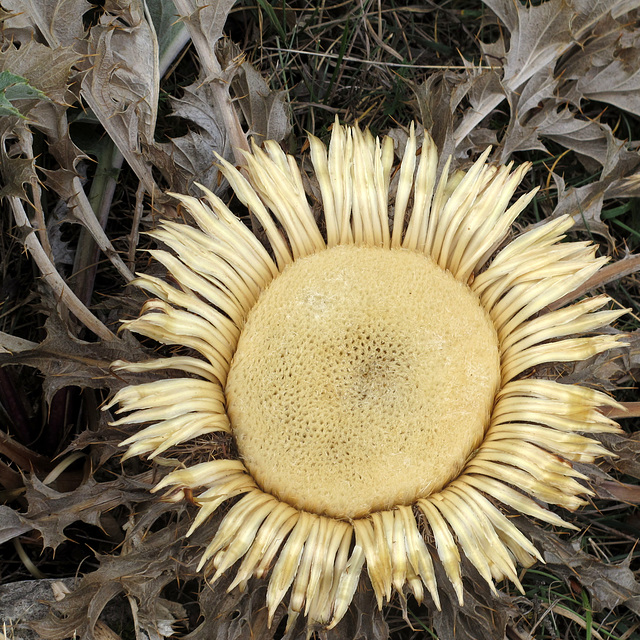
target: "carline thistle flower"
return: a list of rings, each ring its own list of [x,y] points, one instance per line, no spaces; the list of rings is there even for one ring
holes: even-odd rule
[[[395,176],[393,141],[335,122],[328,151],[317,138],[309,136],[310,151],[322,213],[316,220],[298,165],[273,140],[247,154],[245,175],[221,158],[221,171],[261,229],[264,245],[215,194],[203,188],[204,201],[175,194],[198,228],[165,219],[151,235],[170,250],[150,250],[176,283],[141,273],[135,284],[152,294],[138,319],[123,323],[126,328],[164,344],[184,347],[183,354],[136,363],[114,362],[113,369],[134,372],[174,369],[184,375],[124,388],[106,405],[126,414],[113,425],[141,425],[142,429],[124,441],[127,457],[169,455],[176,445],[219,431],[232,434],[240,455],[228,460],[212,449],[211,460],[171,472],[154,487],[178,501],[188,492],[200,507],[188,535],[231,499],[235,498],[198,565],[213,582],[237,564],[231,588],[245,589],[252,577],[268,577],[267,603],[270,623],[280,603],[287,601],[290,626],[301,613],[310,625],[335,626],[346,613],[365,568],[380,607],[396,591],[441,606],[433,565],[440,562],[462,605],[464,597],[460,558],[464,554],[490,586],[506,577],[522,590],[515,566],[531,566],[542,555],[504,513],[517,512],[560,527],[574,527],[545,507],[551,503],[575,511],[592,492],[571,462],[590,463],[609,453],[589,434],[620,430],[598,407],[619,405],[604,393],[535,376],[538,364],[579,361],[621,345],[619,336],[593,333],[617,319],[625,310],[605,310],[611,300],[603,294],[551,311],[547,309],[594,275],[606,261],[589,242],[563,242],[572,218],[563,215],[520,235],[500,249],[517,215],[530,203],[535,190],[508,204],[529,165],[489,166],[488,149],[468,171],[449,174],[449,162],[437,181],[438,154],[428,134],[418,155],[413,126]]]

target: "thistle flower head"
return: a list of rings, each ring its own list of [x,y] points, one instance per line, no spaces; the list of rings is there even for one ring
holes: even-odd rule
[[[290,623],[301,613],[311,623],[334,627],[344,615],[365,570],[381,606],[395,592],[410,591],[420,602],[428,591],[436,608],[440,601],[433,563],[441,563],[461,603],[464,598],[460,558],[464,554],[490,586],[507,577],[520,589],[516,566],[530,566],[541,554],[504,513],[509,509],[558,526],[570,526],[545,505],[576,509],[590,493],[572,462],[591,463],[607,451],[589,435],[619,429],[597,409],[616,402],[596,390],[535,377],[535,368],[544,363],[580,361],[619,345],[618,336],[594,333],[623,313],[607,310],[607,296],[589,298],[551,312],[547,308],[586,282],[605,262],[588,242],[562,242],[572,220],[565,215],[522,234],[500,249],[515,219],[533,198],[535,190],[508,205],[528,166],[488,166],[488,151],[465,173],[438,175],[435,143],[427,136],[418,155],[413,127],[392,187],[393,142],[335,123],[329,149],[311,135],[311,156],[323,214],[316,220],[296,162],[271,141],[247,155],[246,175],[221,159],[221,168],[237,197],[253,215],[264,244],[212,193],[203,188],[205,201],[176,195],[198,227],[164,221],[152,235],[169,249],[150,252],[169,271],[176,285],[143,273],[135,283],[153,295],[138,318],[124,324],[130,330],[164,343],[184,347],[184,354],[137,363],[114,362],[114,368],[127,371],[178,370],[181,376],[123,388],[108,404],[127,414],[113,424],[138,424],[143,428],[125,441],[128,456],[169,454],[174,446],[219,431],[233,435],[239,455],[231,459],[212,449],[211,460],[168,473],[154,490],[170,490],[174,498],[189,490],[199,507],[189,534],[231,499],[236,498],[201,557],[200,565],[213,582],[236,565],[232,588],[244,588],[252,577],[268,577],[267,603],[270,621],[286,597]]]

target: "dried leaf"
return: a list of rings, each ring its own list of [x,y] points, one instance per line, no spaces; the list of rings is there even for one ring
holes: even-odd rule
[[[438,638],[455,638],[455,640],[494,640],[505,637],[506,627],[517,615],[514,599],[500,591],[496,595],[492,593],[488,585],[477,573],[467,559],[463,557],[463,568],[466,582],[464,600],[464,605],[461,607],[440,563],[434,563],[441,602],[441,611],[435,611],[433,615],[433,624]]]
[[[594,485],[597,498],[612,500],[627,504],[640,504],[640,486],[613,481],[602,481]]]
[[[99,617],[108,603],[122,593],[137,599],[139,610],[139,620],[145,622],[154,617],[153,611],[163,588],[175,579],[182,541],[173,528],[166,527],[155,533],[150,533],[146,536],[144,546],[139,549],[123,550],[120,555],[98,556],[100,567],[82,578],[76,588],[60,602],[51,602],[51,607],[60,615],[55,615],[52,611],[46,619],[30,624],[42,637],[51,640],[64,640],[69,637],[93,638],[93,632]]]
[[[45,547],[55,548],[66,539],[64,528],[79,520],[99,527],[102,514],[118,506],[144,502],[152,499],[149,493],[150,485],[144,485],[131,480],[120,480],[104,483],[97,483],[92,477],[74,491],[62,494],[43,484],[34,476],[25,479],[26,497],[29,507],[27,514],[20,514],[6,506],[0,506],[0,544],[35,529],[41,533]]]
[[[22,120],[12,117],[7,117],[0,125],[0,174],[3,184],[0,190],[0,197],[14,197],[27,200],[27,196],[24,185],[33,183],[37,178],[33,153],[24,153],[25,149],[31,150],[31,133],[24,125]]]
[[[156,153],[154,160],[171,184],[185,184],[188,190],[195,180],[215,191],[219,184],[216,153],[226,158],[232,157],[231,142],[224,125],[224,116],[217,101],[217,94],[212,84],[197,82],[183,89],[183,98],[170,100],[173,110],[172,115],[185,119],[197,126],[199,130],[158,146],[164,153],[167,159],[164,163]],[[173,163],[179,171],[178,176],[171,176]]]
[[[456,146],[488,116],[506,97],[523,93],[525,84],[539,74],[548,79],[558,59],[576,44],[584,41],[598,25],[601,20],[607,20],[610,15],[617,16],[620,12],[629,10],[631,4],[625,0],[548,0],[542,3],[525,5],[507,0],[485,0],[485,4],[491,8],[509,32],[508,46],[502,37],[490,46],[482,45],[486,60],[492,65],[504,59],[501,83],[502,91],[495,90],[486,93],[481,101],[465,114],[455,131]],[[536,80],[533,92],[540,87],[541,80]]]
[[[9,71],[25,78],[31,86],[40,91],[50,99],[60,104],[64,104],[69,96],[67,87],[72,68],[82,56],[71,47],[58,47],[54,49],[33,40],[17,48],[11,43],[0,57],[0,69]],[[34,106],[38,100],[34,100],[30,106]]]
[[[237,96],[249,129],[248,133],[258,137],[258,143],[264,140],[271,140],[282,141],[289,134],[291,127],[286,99],[285,91],[271,91],[261,74],[248,62],[243,62],[232,84],[232,88]]]
[[[79,340],[71,336],[58,317],[52,314],[48,319],[45,325],[48,337],[34,348],[27,348],[12,354],[0,353],[0,366],[6,364],[20,364],[37,368],[44,376],[43,387],[45,400],[48,404],[59,389],[69,386],[76,386],[80,388],[108,388],[114,391],[125,384],[124,380],[114,376],[110,369],[111,363],[116,359],[146,358],[145,354],[131,337],[125,334],[122,340],[102,343],[92,343]]]
[[[606,224],[601,221],[600,216],[604,202],[615,197],[624,197],[628,190],[627,177],[634,174],[640,166],[640,154],[626,149],[626,144],[609,134],[606,155],[603,162],[603,168],[599,180],[578,188],[566,188],[564,180],[559,176],[553,175],[558,191],[558,199],[556,207],[552,214],[553,218],[567,213],[572,216],[576,224],[575,229],[583,229],[590,233],[595,233],[608,239],[612,249],[613,243]]]
[[[550,100],[541,108],[534,108],[533,114],[519,109],[517,105],[504,138],[504,145],[500,161],[505,163],[515,151],[534,150],[547,150],[540,138],[550,140],[576,152],[589,171],[596,171],[599,165],[605,165],[609,156],[609,147],[614,140],[609,127],[592,120],[580,119],[565,106],[557,106],[555,100]]]
[[[22,0],[2,0],[2,4],[0,7],[0,18],[1,32],[6,42],[11,42],[23,44],[27,43],[33,39],[33,23],[29,16],[24,10],[24,5]]]
[[[611,434],[602,435],[598,437],[608,449],[617,456],[610,461],[611,465],[619,472],[636,478],[640,478],[640,431],[629,435]]]
[[[241,128],[237,112],[229,94],[229,87],[239,64],[239,60],[226,61],[222,66],[216,54],[217,44],[222,35],[222,31],[228,14],[235,2],[234,0],[174,0],[177,9],[188,29],[199,56],[202,69],[198,84],[202,86],[207,85],[221,117],[217,128],[226,132],[237,164],[244,164],[243,150],[248,150],[246,135]]]
[[[21,515],[9,507],[4,505],[0,505],[0,544],[7,542],[33,529],[33,526]]]
[[[611,16],[605,16],[595,28],[592,38],[573,55],[562,64],[558,71],[565,81],[571,81],[567,91],[572,93],[577,105],[582,98],[594,100],[610,104],[640,116],[640,31],[637,27],[637,20],[624,17],[618,20]]]
[[[49,46],[55,49],[60,46],[75,46],[83,39],[85,32],[83,22],[83,16],[92,6],[85,0],[22,0],[22,10],[28,13],[33,23],[46,39]]]
[[[177,0],[176,6],[188,26],[197,49],[201,57],[202,63],[208,73],[214,72],[216,65],[213,59],[216,44],[223,34],[223,30],[229,13],[235,3],[235,0]],[[209,54],[202,55],[201,45],[209,49]]]
[[[574,230],[583,230],[591,235],[595,234],[605,238],[609,245],[609,249],[613,248],[614,242],[608,227],[600,218],[604,201],[605,185],[600,182],[596,182],[585,186],[576,188],[572,187],[567,188],[563,178],[553,173],[554,180],[558,193],[556,206],[553,213],[554,217],[567,214],[572,216],[575,224]]]
[[[209,133],[203,130],[201,133],[193,131],[183,136],[172,139],[167,143],[158,143],[152,148],[147,149],[146,153],[163,175],[167,182],[170,190],[179,193],[188,193],[199,197],[202,192],[193,182],[198,182],[214,192],[219,194],[224,184],[220,179],[216,153],[224,154],[224,144],[229,141],[220,139],[216,142]],[[227,158],[231,152],[227,149]],[[217,147],[217,143],[223,146]]]
[[[519,522],[519,527],[524,530],[541,551],[548,568],[566,580],[577,580],[591,594],[591,603],[594,610],[612,609],[620,605],[624,605],[640,616],[640,585],[629,567],[630,557],[618,564],[607,564],[581,551],[577,540],[574,544],[564,543],[554,534],[529,523]]]
[[[629,376],[629,364],[633,354],[631,347],[623,347],[593,357],[585,361],[577,363],[563,373],[563,383],[570,384],[581,384],[594,387],[608,391],[617,391]],[[636,359],[640,354],[636,348]],[[624,340],[629,341],[627,335]]]
[[[149,193],[158,191],[149,166],[141,156],[141,141],[152,146],[156,122],[159,91],[158,46],[152,23],[148,22],[141,0],[131,0],[110,12],[105,11],[100,18],[100,22],[91,29],[87,41],[88,46],[87,71],[81,85],[81,93],[101,123]]]

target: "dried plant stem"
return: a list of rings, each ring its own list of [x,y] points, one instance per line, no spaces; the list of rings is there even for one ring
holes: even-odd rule
[[[71,201],[72,206],[75,205],[73,212],[76,218],[82,221],[85,226],[102,252],[106,255],[121,275],[129,282],[134,279],[134,275],[127,267],[114,248],[97,218],[77,176],[73,180],[74,194]]]
[[[101,322],[97,319],[77,297],[66,284],[45,252],[36,235],[19,198],[12,195],[9,199],[16,223],[20,227],[31,230],[24,240],[25,247],[38,266],[42,276],[53,291],[57,299],[71,311],[84,325],[101,339],[109,341],[116,340],[116,336]]]
[[[640,417],[640,402],[622,402],[622,408],[613,407],[605,409],[605,414],[612,419],[617,420],[624,418],[631,418]]]
[[[198,54],[205,81],[209,82],[216,106],[220,110],[233,151],[236,164],[245,165],[244,151],[250,151],[246,136],[242,128],[229,94],[229,80],[215,54],[215,50],[205,35],[199,27],[199,21],[190,18],[198,10],[190,0],[174,0],[175,7],[185,23]]]
[[[576,300],[593,290],[604,286],[621,278],[640,271],[640,254],[631,254],[620,260],[604,267],[588,280],[581,286],[549,306],[552,311],[563,306],[572,300]]]
[[[6,352],[14,353],[26,350],[35,349],[38,345],[38,343],[14,336],[10,334],[0,331],[0,353],[8,353]]]
[[[136,192],[136,201],[129,240],[128,261],[131,269],[135,270],[135,255],[139,238],[139,227],[143,211],[144,186],[140,184]]]

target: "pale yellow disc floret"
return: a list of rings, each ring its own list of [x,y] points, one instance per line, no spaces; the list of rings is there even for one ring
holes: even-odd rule
[[[495,329],[475,294],[423,254],[400,249],[348,246],[337,246],[291,263],[263,292],[246,320],[228,376],[226,394],[232,427],[244,464],[261,488],[298,509],[341,518],[357,518],[371,512],[409,504],[436,491],[458,474],[472,451],[480,444],[488,424],[500,375],[499,352]]]

